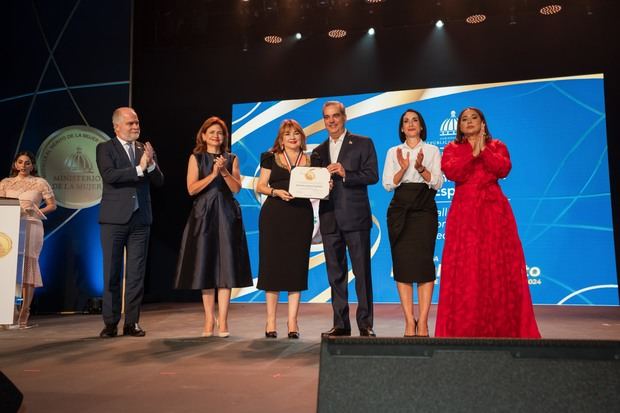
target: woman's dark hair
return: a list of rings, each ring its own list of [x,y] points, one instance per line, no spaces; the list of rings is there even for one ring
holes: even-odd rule
[[[427,132],[426,133],[427,128],[423,116],[417,111],[412,109],[408,109],[401,115],[398,128],[399,137],[401,142],[406,142],[406,134],[402,131],[404,119],[407,113],[414,113],[418,116],[420,123],[421,128],[420,133],[420,139],[424,142],[426,140]]]
[[[482,122],[485,126],[485,138],[486,142],[491,140],[492,136],[488,128],[487,122],[485,117],[483,113],[480,109],[473,107],[467,107],[461,111],[458,117],[457,124],[457,134],[455,140],[458,144],[464,142],[464,134],[461,130],[460,124],[461,124],[462,117],[465,111],[470,110],[475,111],[480,117]]]
[[[197,133],[196,138],[196,145],[193,151],[195,154],[202,153],[207,153],[207,145],[202,138],[202,134],[213,125],[218,125],[222,128],[224,137],[220,146],[220,152],[223,153],[227,151],[228,147],[229,134],[228,129],[224,121],[218,117],[213,116],[206,119]]]
[[[15,168],[15,165],[19,157],[23,156],[27,156],[30,160],[33,168],[30,174],[30,175],[34,176],[38,176],[36,166],[35,156],[32,152],[28,151],[20,151],[20,152],[16,154],[11,165],[11,168],[10,177],[14,177],[18,175],[19,171]]]

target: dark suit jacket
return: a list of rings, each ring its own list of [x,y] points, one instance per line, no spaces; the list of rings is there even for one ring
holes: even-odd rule
[[[329,152],[329,138],[313,150],[312,157],[312,165],[325,167],[331,163],[338,162],[342,164],[345,170],[346,176],[344,181],[339,175],[333,175],[334,185],[328,200],[321,200],[319,210],[320,228],[322,233],[332,233],[339,229],[343,231],[353,231],[368,230],[372,227],[371,214],[367,186],[378,182],[378,166],[376,153],[372,139],[352,134],[347,131],[337,160],[331,160]]]
[[[144,223],[150,225],[152,222],[150,187],[151,183],[157,186],[163,185],[163,175],[158,166],[151,172],[144,171],[144,176],[139,178],[135,167],[131,163],[125,150],[116,137],[108,141],[99,144],[96,149],[96,161],[103,183],[103,192],[100,206],[99,223],[106,224],[124,224],[129,222],[134,210],[135,200],[137,196]],[[139,142],[135,142],[135,155],[137,164],[144,152],[143,145]]]

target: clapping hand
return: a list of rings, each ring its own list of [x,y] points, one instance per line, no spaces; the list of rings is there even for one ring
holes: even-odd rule
[[[417,155],[414,167],[415,167],[415,169],[419,171],[419,170],[423,168],[423,164],[422,163],[424,158],[424,154],[422,150],[420,150]]]
[[[476,157],[485,149],[486,143],[486,125],[482,122],[481,127],[479,134],[474,143],[473,148],[473,156]]]
[[[410,153],[407,153],[406,159],[403,155],[402,150],[401,148],[397,148],[396,154],[398,163],[399,165],[403,171],[408,169],[410,162]]]
[[[149,142],[146,142],[143,146],[143,151],[142,155],[140,159],[139,165],[142,170],[143,171],[147,171],[148,167],[154,164],[154,150],[152,146]]]
[[[226,167],[226,159],[221,155],[220,155],[215,158],[214,163],[214,174],[220,174],[224,177],[228,176],[230,174],[229,173]]]
[[[144,145],[144,152],[148,157],[148,166],[150,166],[154,164],[155,152],[153,146],[149,143],[151,142],[146,142]]]

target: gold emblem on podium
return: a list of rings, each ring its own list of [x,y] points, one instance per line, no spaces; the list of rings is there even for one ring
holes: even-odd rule
[[[11,252],[13,244],[12,240],[9,235],[6,234],[2,232],[0,232],[0,258],[2,258],[6,256]]]
[[[56,199],[59,205],[66,208],[75,209],[86,208],[97,204],[101,201],[102,187],[102,181],[96,165],[96,145],[110,139],[105,133],[95,128],[80,125],[76,125],[63,128],[51,134],[42,144],[37,154],[37,161],[39,172],[51,185]]]

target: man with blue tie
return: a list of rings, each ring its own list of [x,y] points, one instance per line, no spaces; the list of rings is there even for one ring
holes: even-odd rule
[[[327,101],[323,107],[323,120],[329,136],[327,140],[315,148],[312,154],[312,165],[326,167],[332,175],[333,187],[327,200],[321,200],[319,210],[320,229],[322,237],[328,277],[331,288],[333,315],[333,328],[322,334],[328,336],[351,336],[351,327],[349,316],[348,293],[348,269],[346,251],[348,249],[355,280],[355,285],[358,302],[356,317],[357,324],[361,336],[375,337],[373,329],[373,304],[371,275],[370,234],[372,219],[367,187],[378,182],[378,170],[376,152],[371,139],[350,133],[345,129],[346,115],[344,104],[336,101]]]
[[[121,317],[121,300],[123,266],[125,266],[125,316],[123,334],[136,337],[144,337],[145,331],[139,326],[140,307],[143,296],[147,251],[152,218],[150,192],[150,185],[159,186],[163,184],[163,175],[156,163],[153,147],[148,142],[143,145],[137,141],[140,134],[140,126],[138,116],[132,108],[122,107],[115,110],[112,117],[113,126],[116,137],[97,146],[96,161],[102,179],[103,189],[99,218],[104,272],[104,289],[102,315],[105,326],[100,335],[103,339],[118,336],[117,326]],[[123,265],[123,257],[126,248],[126,261]]]

